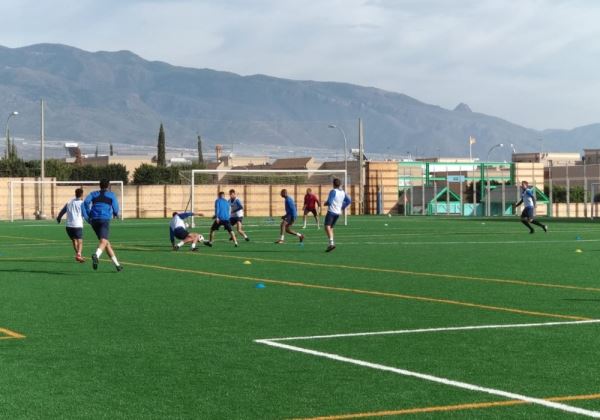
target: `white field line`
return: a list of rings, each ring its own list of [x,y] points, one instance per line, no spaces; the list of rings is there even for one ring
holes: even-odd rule
[[[329,335],[262,339],[255,340],[256,343],[291,351],[374,369],[393,373],[404,376],[416,378],[457,388],[499,396],[509,399],[513,399],[562,411],[600,419],[600,411],[594,411],[533,397],[492,388],[485,387],[435,376],[356,359],[346,357],[341,355],[313,350],[281,343],[281,341],[298,340],[312,340],[332,338],[383,335],[436,332],[510,328],[527,328],[585,324],[600,323],[600,320],[588,320],[584,321],[575,321],[521,324],[489,325],[436,328],[388,331]]]
[[[539,323],[513,324],[484,325],[434,328],[420,329],[396,330],[373,332],[366,332],[339,334],[309,336],[289,337],[265,339],[262,340],[276,342],[286,341],[309,340],[327,339],[336,338],[357,337],[387,335],[393,335],[455,331],[464,331],[475,330],[494,329],[525,328],[543,327],[569,325],[588,324],[600,323],[600,318],[594,320],[572,321],[563,321]]]

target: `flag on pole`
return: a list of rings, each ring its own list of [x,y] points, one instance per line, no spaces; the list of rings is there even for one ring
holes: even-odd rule
[[[474,137],[470,136],[469,137],[469,144],[471,145],[476,143],[476,139]]]

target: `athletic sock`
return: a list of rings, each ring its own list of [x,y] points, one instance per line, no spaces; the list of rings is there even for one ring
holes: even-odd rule
[[[100,255],[101,257],[103,251],[99,248],[98,247],[95,253],[96,257],[99,258],[100,258]]]
[[[113,256],[112,255],[111,259],[113,262],[115,266],[119,266],[119,263],[116,256],[117,255]]]
[[[545,225],[535,220],[533,220],[530,222],[536,225],[541,227],[545,227]]]
[[[283,241],[284,241],[285,237],[285,235],[281,235],[280,240]]]
[[[304,236],[300,233],[296,233],[296,236],[300,237]]]
[[[530,232],[533,232],[534,230],[531,225],[530,225],[528,221],[524,220],[520,221],[527,227],[529,228]]]
[[[178,248],[184,245],[184,243],[185,242],[181,241],[176,245]]]
[[[330,245],[334,245],[334,240],[332,237],[330,240],[329,238],[329,243]]]
[[[192,243],[191,248],[191,249],[195,249],[196,247],[196,243]]]

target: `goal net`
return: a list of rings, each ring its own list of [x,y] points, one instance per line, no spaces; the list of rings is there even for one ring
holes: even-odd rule
[[[55,218],[66,203],[75,196],[75,189],[80,188],[84,189],[84,198],[92,191],[99,190],[99,181],[80,181],[30,180],[8,180],[8,217],[11,222],[15,220],[34,219],[41,220]],[[119,201],[120,213],[119,218],[123,221],[125,209],[123,181],[110,181],[110,189],[117,197]]]
[[[244,205],[244,216],[274,218],[285,214],[284,202],[280,195],[281,189],[287,189],[289,195],[294,199],[298,211],[299,219],[303,214],[304,196],[309,188],[318,197],[321,204],[322,213],[327,212],[324,204],[331,189],[333,178],[339,178],[346,191],[348,191],[346,170],[264,170],[258,169],[224,170],[197,169],[190,171],[189,211],[200,213],[210,217],[214,212],[214,202],[217,198],[218,192],[223,191],[229,198],[229,190],[233,189]],[[343,223],[347,224],[347,215],[345,214]],[[195,227],[195,221],[192,216],[192,227]]]

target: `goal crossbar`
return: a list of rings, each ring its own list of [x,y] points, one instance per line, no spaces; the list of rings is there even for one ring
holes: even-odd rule
[[[238,175],[251,174],[255,175],[260,174],[268,175],[271,174],[294,175],[304,174],[309,175],[337,175],[344,178],[343,179],[344,190],[347,191],[347,171],[344,169],[332,169],[330,170],[324,169],[245,169],[193,169],[191,172],[191,186],[190,197],[191,211],[195,212],[195,174],[214,174],[212,175],[225,174]],[[344,209],[344,224],[347,225],[347,213]],[[195,227],[194,215],[191,218],[192,225],[190,226]]]
[[[67,186],[70,185],[74,186],[81,185],[99,185],[99,181],[73,181],[31,180],[9,180],[9,199],[10,221],[14,223],[14,189],[15,185],[42,185],[40,186],[49,185],[63,185]],[[118,181],[110,181],[110,185],[120,185],[120,213],[119,218],[124,221],[124,182],[120,180]],[[44,194],[41,190],[39,194]],[[42,211],[44,209],[38,209]]]

